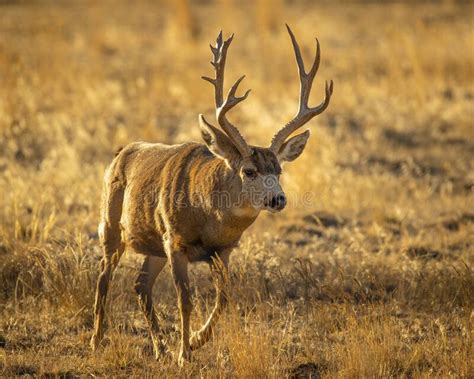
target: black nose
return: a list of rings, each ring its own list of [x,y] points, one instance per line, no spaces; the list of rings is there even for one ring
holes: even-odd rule
[[[285,207],[287,202],[286,198],[284,194],[279,194],[275,196],[274,196],[271,201],[271,208],[281,210]]]

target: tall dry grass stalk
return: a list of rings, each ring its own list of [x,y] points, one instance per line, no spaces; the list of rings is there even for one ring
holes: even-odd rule
[[[470,5],[457,2],[429,3],[317,3],[308,2],[162,1],[151,3],[102,2],[53,5],[46,2],[0,4],[0,36],[0,376],[30,375],[41,376],[259,377],[473,377],[472,340],[474,215],[472,210],[474,174],[473,35]],[[114,276],[109,300],[107,344],[94,355],[88,349],[92,323],[92,300],[100,254],[96,232],[102,175],[117,148],[134,140],[174,143],[200,139],[196,114],[212,115],[212,90],[199,76],[210,72],[208,44],[222,27],[225,34],[236,33],[226,78],[230,82],[241,72],[247,73],[247,85],[253,89],[248,101],[231,118],[251,143],[267,145],[273,133],[297,111],[298,82],[290,44],[283,23],[289,23],[301,42],[305,60],[314,54],[314,36],[319,37],[324,63],[314,85],[314,102],[322,96],[324,77],[335,80],[335,91],[329,110],[310,125],[312,136],[302,158],[287,166],[282,181],[289,197],[297,199],[282,216],[264,215],[251,227],[232,257],[232,300],[210,343],[194,354],[194,362],[180,371],[170,355],[157,362],[152,360],[151,347],[132,287],[141,257],[126,256]],[[160,305],[160,316],[171,346],[177,346],[175,292],[167,270],[159,278],[154,294]],[[205,267],[197,265],[191,274],[197,308],[192,320],[194,328],[208,316],[214,293]]]

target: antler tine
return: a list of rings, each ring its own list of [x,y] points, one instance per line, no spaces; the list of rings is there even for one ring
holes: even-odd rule
[[[243,96],[236,96],[236,91],[240,83],[245,77],[245,75],[242,75],[233,85],[229,90],[227,98],[225,102],[221,107],[221,109],[225,107],[228,110],[239,103],[240,102],[246,99],[248,95],[251,91],[251,89],[248,89]]]
[[[312,78],[314,78],[319,68],[320,62],[320,46],[319,41],[316,37],[316,53],[314,62],[309,74]]]
[[[285,24],[288,32],[290,36],[291,40],[294,50],[298,68],[300,76],[301,75],[306,75],[304,67],[304,64],[299,46],[297,41],[293,33],[288,25],[289,24]]]
[[[243,96],[236,96],[236,92],[240,82],[244,79],[245,75],[239,78],[232,86],[229,91],[226,99],[224,99],[223,91],[224,83],[224,74],[227,51],[233,39],[234,35],[233,33],[227,40],[223,40],[222,31],[220,31],[216,41],[216,47],[210,46],[213,56],[213,60],[210,64],[215,68],[216,77],[212,78],[205,76],[201,78],[213,84],[215,92],[216,117],[220,126],[233,142],[243,157],[250,155],[251,151],[250,148],[236,127],[229,122],[226,117],[226,113],[236,105],[247,98],[251,90],[247,90]]]
[[[325,98],[321,104],[313,108],[308,106],[308,102],[314,78],[319,68],[321,55],[319,42],[316,38],[316,52],[313,64],[309,72],[306,73],[300,49],[297,41],[290,27],[286,25],[289,34],[291,39],[295,54],[300,80],[300,88],[299,107],[298,112],[291,121],[286,124],[281,130],[276,133],[271,142],[270,149],[277,153],[285,141],[292,133],[305,124],[317,115],[323,112],[329,104],[333,89],[333,81],[326,82],[325,91]]]

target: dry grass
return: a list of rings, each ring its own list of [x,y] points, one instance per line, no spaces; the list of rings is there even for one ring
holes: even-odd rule
[[[314,5],[310,2],[263,1],[254,2],[201,1],[188,7],[185,0],[146,4],[65,2],[55,6],[40,2],[0,2],[0,376],[31,375],[57,376],[258,377],[331,377],[352,378],[381,377],[472,377],[474,209],[473,40],[472,5],[445,2],[434,5],[374,4]],[[208,44],[220,28],[237,34],[230,53],[228,79],[247,72],[246,85],[254,89],[248,101],[231,116],[253,143],[267,144],[273,132],[295,112],[298,86],[291,49],[283,24],[291,24],[310,58],[314,36],[319,36],[324,60],[313,93],[314,103],[323,95],[323,79],[335,79],[335,94],[329,110],[310,125],[314,135],[300,161],[286,167],[284,185],[293,201],[283,215],[264,215],[248,231],[232,259],[233,300],[212,341],[194,355],[194,362],[181,371],[170,356],[154,362],[144,322],[131,289],[140,258],[129,255],[121,262],[113,281],[107,346],[93,355],[89,350],[93,295],[100,254],[96,232],[102,173],[118,147],[134,140],[177,142],[199,139],[197,113],[212,111],[212,92],[200,76],[210,72]],[[177,316],[174,291],[167,271],[160,276],[155,293],[160,300],[163,323],[170,331],[171,343],[176,346],[175,324]],[[197,306],[192,318],[195,327],[206,317],[213,295],[205,267],[195,266],[192,276]],[[304,204],[300,198],[309,191],[312,195]]]

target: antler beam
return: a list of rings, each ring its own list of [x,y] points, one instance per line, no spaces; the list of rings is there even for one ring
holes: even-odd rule
[[[272,139],[270,148],[273,152],[277,153],[288,137],[299,128],[311,120],[315,116],[320,114],[328,107],[333,90],[333,81],[326,82],[325,89],[325,97],[322,103],[315,107],[309,107],[308,102],[314,77],[315,77],[319,67],[320,61],[320,47],[318,39],[316,39],[316,55],[312,66],[309,72],[305,72],[304,64],[299,46],[293,33],[288,25],[286,26],[291,39],[295,54],[300,80],[300,87],[299,108],[297,113],[292,120],[285,125]]]
[[[226,98],[224,99],[223,90],[224,92],[224,76],[226,57],[228,48],[233,38],[233,34],[226,40],[223,39],[221,30],[217,38],[215,47],[210,45],[214,60],[209,63],[214,67],[216,75],[215,78],[204,76],[201,78],[211,83],[215,89],[216,118],[219,124],[222,129],[230,138],[243,157],[249,156],[252,153],[250,148],[239,131],[226,117],[227,112],[239,103],[246,99],[251,90],[249,88],[243,96],[237,96],[236,92],[241,81],[244,79],[245,75],[241,76],[231,87]]]

